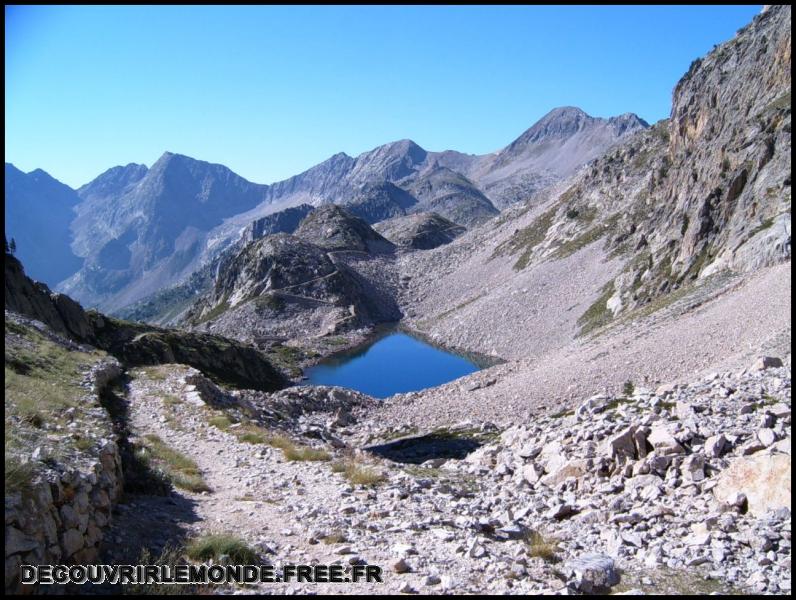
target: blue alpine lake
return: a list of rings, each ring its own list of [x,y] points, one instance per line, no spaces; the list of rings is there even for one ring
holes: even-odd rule
[[[355,351],[334,356],[306,370],[305,375],[312,384],[341,386],[357,390],[377,398],[385,398],[394,394],[420,390],[448,382],[481,369],[473,361],[440,349],[405,333],[393,332],[379,338],[370,344]]]

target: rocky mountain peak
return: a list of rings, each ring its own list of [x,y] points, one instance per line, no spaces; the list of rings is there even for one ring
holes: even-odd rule
[[[520,137],[527,142],[537,142],[547,138],[565,138],[573,135],[595,119],[577,107],[566,106],[553,109],[543,117]]]
[[[620,136],[638,130],[649,128],[649,123],[635,114],[629,112],[621,115],[609,118],[608,122],[614,129],[619,137]]]
[[[117,195],[124,192],[137,183],[146,175],[149,170],[146,165],[133,163],[130,163],[124,166],[116,166],[109,169],[101,174],[90,182],[80,187],[77,191],[79,196],[84,200],[92,198],[104,198]]]

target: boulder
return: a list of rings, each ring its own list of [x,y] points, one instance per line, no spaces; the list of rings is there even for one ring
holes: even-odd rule
[[[565,566],[565,573],[569,580],[570,585],[580,592],[589,593],[604,591],[619,582],[619,577],[615,569],[614,561],[611,557],[601,554],[586,554],[567,562]]]
[[[791,509],[791,455],[762,453],[749,458],[738,458],[732,462],[730,466],[719,475],[717,484],[713,490],[716,499],[725,504],[732,504],[732,500],[740,493],[746,496],[749,512],[756,516],[761,516],[768,511],[783,508]]]
[[[563,482],[570,477],[580,478],[589,472],[590,462],[588,459],[575,459],[569,461],[563,465],[554,472],[541,478],[541,482],[547,486],[554,487]]]
[[[647,440],[653,447],[658,455],[664,455],[685,454],[685,450],[676,439],[672,433],[665,426],[659,426],[652,429]]]
[[[607,453],[613,458],[624,458],[631,459],[635,458],[636,452],[636,446],[634,440],[634,435],[636,431],[636,427],[631,425],[617,433],[607,441]]]
[[[783,365],[782,360],[776,357],[761,356],[757,358],[752,367],[752,370],[761,371],[770,368],[782,367]]]

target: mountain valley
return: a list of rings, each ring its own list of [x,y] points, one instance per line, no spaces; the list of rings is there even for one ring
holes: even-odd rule
[[[22,563],[175,563],[191,556],[191,543],[216,534],[232,536],[259,562],[381,565],[384,583],[340,584],[281,583],[253,586],[257,593],[791,593],[791,70],[790,6],[772,6],[692,65],[673,90],[671,117],[650,125],[633,114],[597,119],[574,107],[555,108],[505,148],[484,156],[428,151],[406,139],[352,157],[341,153],[288,180],[268,185],[250,183],[225,167],[166,152],[152,167],[135,164],[113,168],[74,191],[39,171],[26,174],[6,163],[6,429],[6,532],[6,592],[21,589],[15,574]],[[442,349],[483,357],[484,368],[439,386],[376,399],[353,389],[308,384],[302,370],[340,352],[360,348],[386,327],[396,327]],[[219,551],[200,558],[235,563],[231,552]],[[63,391],[46,404],[35,400],[54,386]],[[35,201],[45,208],[31,216],[19,208]],[[211,593],[251,591],[224,585]]]

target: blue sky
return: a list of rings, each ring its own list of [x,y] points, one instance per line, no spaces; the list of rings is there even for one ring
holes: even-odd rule
[[[114,165],[135,162],[150,165],[166,150],[225,165],[250,180],[265,184],[292,176],[342,150],[353,156],[386,142],[409,137],[428,150],[454,149],[477,154],[492,152],[509,143],[554,106],[575,105],[596,117],[634,112],[650,122],[669,116],[672,89],[693,60],[730,38],[760,11],[761,5],[747,6],[610,7],[458,6],[362,7],[5,7],[5,159],[25,171],[41,168],[75,188]]]

